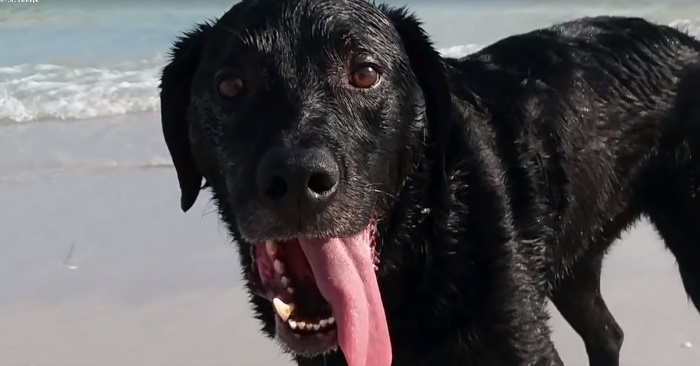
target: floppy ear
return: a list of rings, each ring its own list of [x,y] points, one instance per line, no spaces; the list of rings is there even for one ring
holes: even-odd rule
[[[435,185],[430,191],[434,193],[439,204],[437,207],[448,207],[440,205],[447,197],[447,181],[445,165],[445,155],[449,138],[450,123],[452,116],[451,91],[443,58],[433,45],[418,19],[404,8],[392,8],[381,4],[380,9],[390,20],[400,36],[404,50],[407,54],[412,72],[414,73],[423,92],[425,103],[428,133],[430,141],[427,153],[434,169],[432,177]]]
[[[211,28],[211,24],[199,24],[192,30],[185,33],[176,41],[171,49],[171,61],[163,68],[160,87],[161,120],[164,138],[175,167],[181,191],[181,207],[184,212],[190,209],[196,200],[202,185],[202,176],[197,168],[191,152],[188,121],[187,116],[191,82],[199,62],[202,46],[206,32]]]

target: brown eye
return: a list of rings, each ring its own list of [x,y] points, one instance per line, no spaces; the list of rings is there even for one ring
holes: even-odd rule
[[[369,65],[365,65],[353,71],[350,76],[350,84],[356,87],[364,89],[369,88],[377,84],[380,78],[380,74],[375,67]]]
[[[223,97],[231,99],[238,97],[242,94],[244,85],[243,80],[239,78],[235,77],[226,77],[221,80],[218,87],[219,88],[219,92]]]

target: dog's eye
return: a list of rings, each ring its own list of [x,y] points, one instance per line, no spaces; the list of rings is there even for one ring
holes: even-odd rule
[[[377,68],[371,65],[363,65],[352,72],[350,76],[350,83],[355,87],[364,89],[369,88],[375,85],[379,82],[380,77],[380,73],[378,72]]]
[[[235,77],[226,77],[220,80],[218,87],[220,95],[227,99],[231,99],[239,97],[243,92],[244,87],[244,83],[242,79]]]

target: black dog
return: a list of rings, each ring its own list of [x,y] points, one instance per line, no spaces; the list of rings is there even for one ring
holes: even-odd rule
[[[172,60],[163,70],[161,92],[163,132],[180,181],[182,210],[191,208],[205,180],[238,248],[255,309],[266,334],[275,337],[300,365],[386,366],[391,365],[561,365],[551,341],[545,302],[550,298],[585,341],[592,365],[617,365],[622,333],[607,309],[599,290],[601,260],[610,244],[643,214],[649,217],[677,258],[686,291],[697,308],[700,304],[700,165],[695,158],[700,152],[700,43],[682,32],[634,18],[601,17],[583,19],[505,39],[463,59],[441,58],[415,18],[404,11],[357,0],[244,0],[212,24],[202,24],[174,43]]]

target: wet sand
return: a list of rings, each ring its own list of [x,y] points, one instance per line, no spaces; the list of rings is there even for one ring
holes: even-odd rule
[[[179,211],[179,194],[175,177],[159,133],[157,116],[149,114],[116,121],[92,121],[29,125],[16,129],[0,128],[0,222],[2,237],[0,252],[0,365],[199,365],[266,366],[291,364],[273,343],[258,332],[243,290],[236,253],[204,192],[193,209],[187,215]],[[621,364],[628,366],[683,366],[700,364],[700,317],[687,301],[673,260],[648,224],[641,224],[619,241],[605,263],[603,289],[610,308],[626,332]],[[567,365],[588,365],[580,338],[553,311],[554,340]]]

